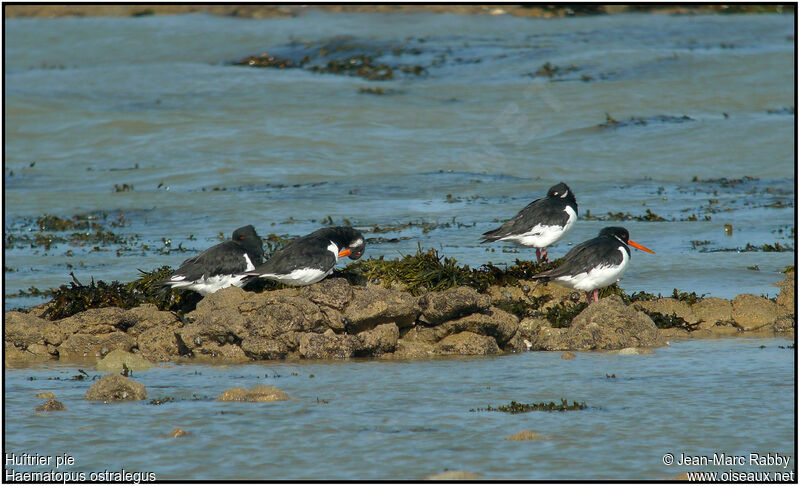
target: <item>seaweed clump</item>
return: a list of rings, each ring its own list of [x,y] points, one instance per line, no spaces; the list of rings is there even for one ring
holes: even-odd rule
[[[581,312],[588,307],[588,303],[582,302],[569,306],[564,302],[559,302],[546,310],[545,317],[551,324],[555,328],[559,328],[570,327],[573,319]]]
[[[643,310],[653,321],[658,329],[676,328],[683,329],[689,332],[695,331],[698,327],[698,324],[690,324],[682,318],[673,313],[669,315]]]
[[[529,404],[512,401],[508,404],[495,408],[489,405],[484,409],[471,409],[470,412],[475,412],[488,411],[509,413],[512,414],[525,413],[533,411],[560,412],[582,410],[588,408],[584,401],[580,403],[573,401],[571,405],[567,400],[562,398],[560,403],[550,402],[529,403]]]
[[[404,285],[409,292],[416,295],[429,291],[441,291],[460,286],[469,286],[483,293],[492,285],[514,284],[519,279],[525,279],[557,265],[560,260],[547,264],[541,264],[517,260],[515,265],[502,269],[491,264],[485,264],[475,270],[466,265],[461,266],[454,258],[441,257],[435,249],[423,251],[420,247],[415,255],[406,255],[391,261],[383,258],[363,260],[350,264],[342,270],[335,271],[335,275],[346,278],[351,284],[362,285],[369,281],[383,284],[386,288],[398,283]]]
[[[42,316],[52,320],[61,319],[89,309],[111,307],[129,309],[145,303],[154,304],[160,310],[174,311],[181,314],[193,310],[202,297],[195,292],[178,290],[171,291],[155,283],[167,278],[173,271],[168,265],[147,273],[141,270],[141,277],[133,282],[122,283],[118,281],[106,282],[92,279],[89,285],[81,284],[72,272],[72,281],[52,290],[53,297]]]

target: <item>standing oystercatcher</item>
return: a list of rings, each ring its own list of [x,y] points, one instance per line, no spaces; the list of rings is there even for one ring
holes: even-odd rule
[[[245,283],[245,277],[242,272],[250,271],[263,261],[264,254],[261,240],[251,224],[237,229],[233,232],[232,240],[223,242],[208,249],[196,256],[185,260],[170,278],[156,283],[160,285],[170,286],[174,289],[186,288],[197,292],[205,296],[218,290],[234,285],[240,287]]]
[[[565,256],[562,265],[531,277],[545,281],[553,281],[573,289],[585,291],[588,303],[599,301],[598,290],[619,280],[629,263],[631,254],[628,245],[650,253],[655,252],[629,239],[629,232],[623,227],[606,227],[600,231],[599,235],[572,248]]]
[[[577,219],[578,207],[573,193],[565,183],[562,182],[551,187],[545,197],[534,201],[524,208],[518,214],[498,228],[485,233],[481,243],[496,241],[510,241],[523,246],[536,248],[537,261],[549,261],[546,248],[561,239],[572,227]]]
[[[285,284],[298,286],[316,283],[331,274],[339,258],[347,256],[353,260],[359,259],[365,251],[365,241],[362,233],[350,227],[339,226],[321,229],[293,240],[272,255],[269,260],[243,275],[274,280]]]

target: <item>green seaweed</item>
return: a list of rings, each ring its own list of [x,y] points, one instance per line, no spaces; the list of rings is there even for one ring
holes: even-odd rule
[[[690,324],[682,318],[673,313],[668,315],[656,312],[651,312],[646,310],[642,310],[653,320],[657,328],[661,329],[676,328],[683,329],[689,332],[696,330],[698,328],[698,324]]]
[[[555,328],[559,328],[570,327],[573,319],[581,312],[589,306],[586,302],[581,302],[571,305],[564,302],[559,302],[548,308],[545,313],[545,317],[551,324]]]
[[[571,405],[567,400],[562,398],[560,403],[551,402],[527,403],[529,404],[512,401],[506,405],[502,405],[496,408],[489,405],[485,408],[471,409],[470,412],[479,412],[486,411],[510,413],[511,414],[525,413],[533,411],[558,412],[582,410],[588,408],[585,402],[578,403],[574,400]]]
[[[686,293],[688,292],[679,292],[675,287],[673,290],[672,298],[680,301],[685,302],[689,305],[693,305],[702,299],[705,294],[698,296],[696,292]]]

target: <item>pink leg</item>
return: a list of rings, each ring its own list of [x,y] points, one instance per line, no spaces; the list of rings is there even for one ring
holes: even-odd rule
[[[594,289],[593,292],[594,302],[598,302],[599,300],[599,289]]]
[[[546,248],[542,248],[541,252],[543,257],[543,260],[547,263],[549,263],[549,259],[548,257]]]
[[[541,250],[538,248],[536,248],[537,263],[540,263],[541,261]]]

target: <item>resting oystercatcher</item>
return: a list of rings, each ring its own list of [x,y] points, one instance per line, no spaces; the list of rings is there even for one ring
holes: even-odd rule
[[[619,280],[629,263],[631,254],[628,245],[650,253],[655,252],[629,239],[629,232],[623,227],[606,227],[600,231],[599,235],[572,248],[565,256],[561,265],[555,268],[531,277],[545,281],[553,281],[573,289],[585,291],[588,303],[599,301],[598,290]]]
[[[481,243],[496,241],[509,241],[524,246],[536,248],[537,261],[549,261],[546,248],[561,239],[572,227],[577,219],[578,207],[573,193],[565,183],[562,182],[551,187],[545,197],[535,200],[523,209],[515,216],[497,229],[484,233],[484,238]]]
[[[359,259],[365,251],[365,241],[363,235],[358,231],[350,227],[336,227],[324,228],[293,240],[272,255],[269,260],[243,275],[274,280],[285,284],[297,286],[313,284],[321,280],[333,272],[334,267],[339,258],[346,256],[353,260]]]
[[[263,261],[264,254],[261,240],[251,224],[237,229],[233,232],[232,239],[212,247],[195,256],[184,261],[178,269],[168,279],[158,282],[159,285],[170,286],[174,289],[186,288],[197,292],[205,296],[218,290],[234,285],[240,287],[244,285],[246,277],[242,273],[253,269]]]

